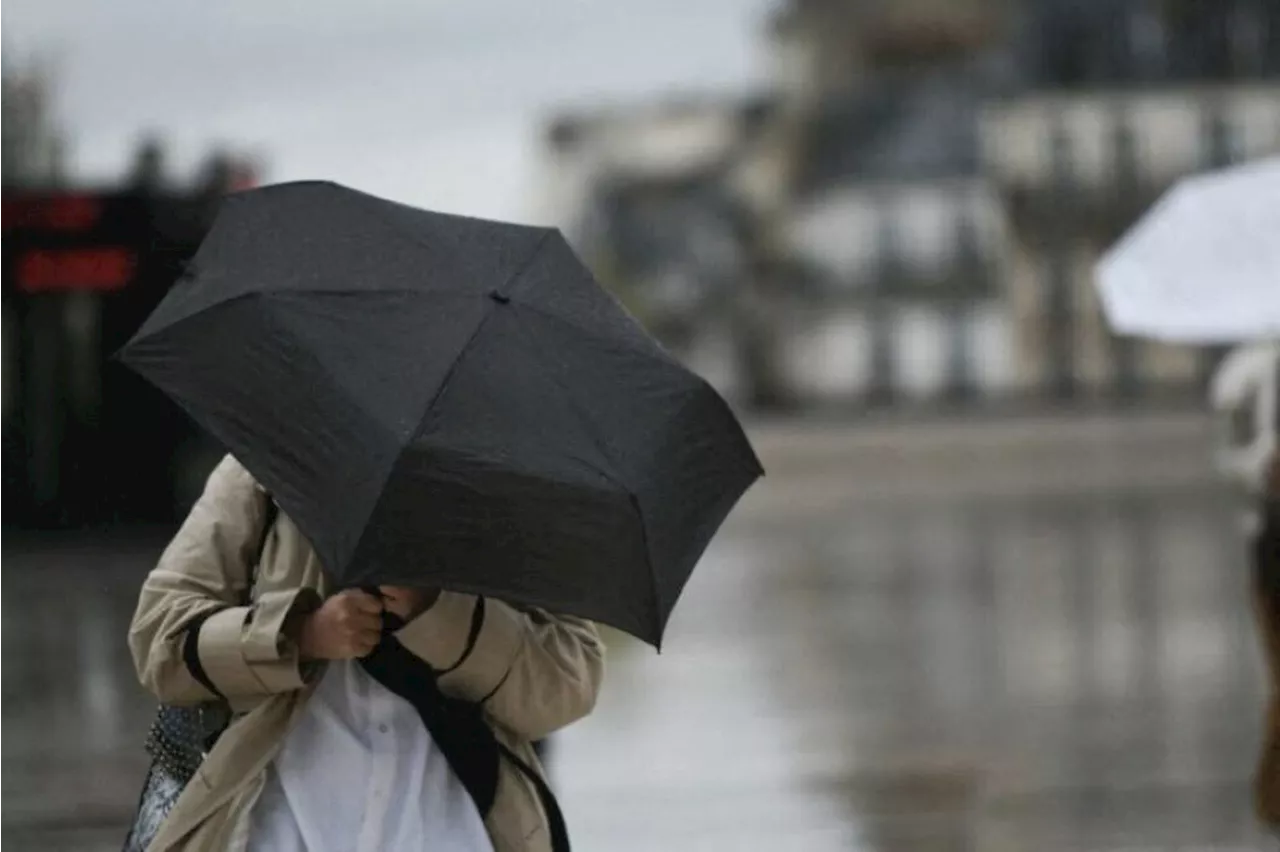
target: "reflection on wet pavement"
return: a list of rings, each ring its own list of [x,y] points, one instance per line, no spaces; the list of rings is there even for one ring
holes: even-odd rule
[[[1246,599],[1245,567],[1233,503],[1204,483],[1129,489],[996,488],[976,496],[954,486],[931,497],[869,488],[819,512],[786,512],[795,477],[766,483],[713,546],[677,610],[662,655],[619,638],[612,641],[609,683],[594,716],[557,738],[552,769],[578,849],[811,850],[1233,850],[1270,848],[1250,817],[1248,781],[1256,751],[1264,687]],[[139,581],[162,541],[6,542],[4,592],[4,839],[24,848],[114,849],[135,799],[145,759],[140,746],[153,704],[135,685],[123,638]]]
[[[141,745],[156,704],[137,686],[125,639],[139,583],[164,542],[156,535],[141,541],[132,536],[61,541],[34,539],[5,542],[3,612],[4,839],[7,849],[118,849],[123,837],[121,827],[136,801],[147,759]]]
[[[841,524],[759,533],[738,529],[714,550],[683,601],[664,656],[626,647],[614,665],[601,713],[564,736],[559,780],[585,848],[1036,850],[1266,848],[1249,815],[1247,780],[1255,755],[1262,691],[1234,516],[1218,494],[1160,492],[1120,499],[1064,498],[864,506]]]

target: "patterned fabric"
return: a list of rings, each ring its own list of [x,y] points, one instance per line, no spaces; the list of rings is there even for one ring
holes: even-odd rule
[[[134,824],[125,842],[124,852],[144,852],[209,750],[227,726],[231,715],[229,707],[223,700],[192,706],[162,705],[151,727],[146,744],[152,763],[143,787]]]
[[[153,760],[142,791],[134,824],[124,844],[124,852],[144,852],[185,787],[230,721],[232,713],[226,701],[212,701],[192,706],[161,705],[149,732],[145,747]]]
[[[161,765],[169,776],[184,783],[192,777],[208,752],[229,723],[231,715],[230,709],[225,701],[215,701],[193,706],[161,705],[148,735],[146,748],[153,760]]]
[[[172,777],[158,761],[152,764],[145,781],[134,823],[124,843],[123,852],[145,852],[185,787],[187,781]]]

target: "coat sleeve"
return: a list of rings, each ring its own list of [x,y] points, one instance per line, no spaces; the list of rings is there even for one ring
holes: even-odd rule
[[[317,592],[307,589],[263,593],[250,605],[244,605],[262,538],[269,498],[239,463],[228,455],[212,473],[202,495],[144,583],[129,633],[129,645],[140,681],[163,702],[177,704],[207,701],[220,695],[232,699],[282,692],[302,687],[305,680],[295,644],[288,638],[294,620],[320,604]]]
[[[582,619],[553,615],[540,610],[523,611],[491,598],[443,591],[435,604],[396,633],[402,645],[438,671],[440,690],[454,697],[482,703],[491,720],[525,739],[536,740],[588,714],[593,709],[603,677],[604,647],[593,623]]]

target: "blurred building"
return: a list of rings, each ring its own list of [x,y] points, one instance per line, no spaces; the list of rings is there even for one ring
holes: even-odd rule
[[[804,310],[795,298],[789,315],[794,326],[778,356],[789,384],[805,402],[922,400],[996,393],[1008,384],[1009,337],[998,285],[1001,258],[1006,240],[998,200],[981,179],[962,174],[950,176],[842,181],[817,194],[799,196],[779,226],[779,249],[802,264],[810,279]]]
[[[1023,78],[1031,88],[1109,88],[1117,86],[1166,85],[1194,85],[1273,78],[1280,72],[1280,37],[1275,0],[1024,0],[1015,49]]]
[[[989,103],[983,110],[981,137],[983,173],[999,192],[1012,236],[1004,294],[1014,319],[1019,385],[1063,396],[1125,397],[1199,386],[1217,353],[1118,339],[1107,331],[1093,285],[1093,268],[1103,251],[1180,176],[1280,152],[1280,6],[1272,2],[1063,2],[1044,0],[1030,5],[1018,48],[1019,90]]]
[[[65,179],[66,144],[53,114],[54,68],[45,60],[16,64],[6,59],[0,67],[0,171],[6,188],[25,189],[56,186]],[[28,343],[23,340],[24,317],[19,315],[6,288],[3,318],[3,408],[6,470],[9,466],[14,430],[11,425],[22,412],[30,410],[47,421],[54,420],[49,404],[50,396],[31,393],[30,374],[50,375],[49,365],[58,357],[49,334]],[[33,500],[52,499],[52,482],[57,474],[61,419],[46,431],[33,437],[26,449],[32,471]],[[43,305],[32,305],[29,313],[57,314],[52,320],[75,332],[82,329],[85,310],[81,300],[72,300],[52,311]],[[67,395],[75,398],[80,409],[92,404],[92,398],[85,399],[84,382],[67,381]],[[77,376],[84,377],[83,358],[74,358]],[[6,228],[11,216],[11,206],[6,202],[4,215]],[[79,346],[75,353],[84,353],[85,347]]]
[[[52,108],[52,96],[55,82],[52,67],[46,62],[33,62],[18,68],[6,61],[0,74],[0,171],[6,185],[46,185],[60,181],[65,175],[65,139],[56,122]]]
[[[784,163],[776,201],[761,210],[770,239],[770,251],[810,272],[820,298],[797,316],[777,356],[798,402],[871,404],[997,394],[1007,384],[1008,338],[996,283],[1004,242],[997,198],[984,186],[979,174],[977,119],[980,105],[1000,86],[999,52],[1010,25],[1008,4],[997,2],[790,2],[769,23],[770,50],[784,108],[777,110],[771,141]]]
[[[245,159],[216,152],[196,181],[175,181],[166,172],[162,141],[144,139],[127,174],[107,185],[86,185],[65,169],[66,143],[53,118],[53,89],[46,65],[20,69],[5,65],[3,77],[3,343],[3,437],[5,522],[79,523],[121,516],[164,517],[188,503],[207,471],[211,446],[164,396],[109,361],[110,354],[127,340],[163,296],[197,246],[225,193],[255,180],[253,166]]]
[[[984,52],[999,42],[1008,18],[999,3],[825,3],[796,2],[781,8],[769,25],[775,83],[770,90],[736,103],[717,99],[607,111],[589,121],[560,118],[548,133],[550,172],[560,189],[558,221],[569,224],[606,280],[629,279],[622,291],[655,332],[729,391],[761,405],[882,402],[893,398],[961,395],[1004,385],[1008,354],[994,279],[1003,240],[997,200],[978,180],[977,114],[994,78]],[[665,158],[650,153],[664,143]]]
[[[562,115],[553,122],[546,135],[545,217],[559,224],[597,274],[667,345],[684,354],[702,352],[704,365],[724,386],[736,386],[736,355],[723,350],[736,339],[735,301],[750,270],[755,239],[752,228],[755,217],[738,185],[755,165],[753,149],[772,103],[762,96],[740,100],[690,96],[627,108],[607,108]]]
[[[1278,150],[1280,129],[1276,88],[1280,5],[1263,0],[1206,3],[1145,0],[793,0],[779,5],[767,27],[773,81],[766,91],[739,99],[703,97],[558,117],[546,134],[550,217],[567,227],[588,259],[661,338],[731,394],[761,405],[881,405],[898,401],[987,399],[1012,393],[1067,397],[1083,391],[1120,395],[1186,387],[1202,378],[1206,360],[1188,351],[1116,340],[1106,331],[1092,292],[1091,269],[1100,253],[1180,174]]]
[[[866,88],[891,75],[902,77],[956,63],[962,63],[1004,44],[1013,23],[1014,0],[788,0],[779,4],[767,24],[770,56],[777,85],[792,104],[820,103],[834,96]]]
[[[750,133],[752,105],[721,98],[691,96],[677,100],[663,100],[631,107],[605,107],[562,114],[553,119],[545,135],[543,198],[546,214],[565,220],[571,237],[581,238],[588,221],[587,213],[601,185],[616,181],[679,180],[720,171]]]

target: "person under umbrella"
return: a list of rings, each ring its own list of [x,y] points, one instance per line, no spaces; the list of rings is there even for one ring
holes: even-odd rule
[[[717,394],[655,344],[594,281],[557,232],[417,211],[328,183],[275,186],[230,197],[183,279],[123,351],[122,359],[167,392],[231,451],[144,586],[129,637],[140,679],[166,703],[226,701],[235,715],[176,794],[143,795],[162,816],[148,849],[314,850],[449,849],[567,850],[568,833],[530,743],[590,712],[600,687],[604,651],[592,621],[607,622],[658,646],[679,592],[721,521],[762,469],[734,416]]]
[[[1268,705],[1264,715],[1262,743],[1254,778],[1255,809],[1260,820],[1273,829],[1280,829],[1280,342],[1266,341],[1235,347],[1214,373],[1210,398],[1217,417],[1215,462],[1224,476],[1248,495],[1252,504],[1245,520],[1246,532],[1250,539],[1251,593],[1255,620],[1268,679]]]
[[[189,703],[225,698],[237,715],[158,828],[150,850],[361,850],[441,848],[455,850],[551,850],[558,820],[530,744],[591,711],[604,671],[604,649],[592,623],[468,594],[386,586],[372,592],[333,589],[309,544],[286,514],[280,513],[266,531],[260,560],[255,556],[271,499],[236,460],[228,456],[213,473],[202,496],[144,584],[128,638],[142,682],[164,702]],[[432,715],[431,702],[384,675],[390,663],[452,698],[482,705],[485,725],[515,760],[484,753],[467,730]]]
[[[1231,478],[1244,484],[1256,503],[1251,523],[1253,575],[1251,593],[1271,691],[1262,751],[1254,782],[1255,808],[1262,822],[1280,829],[1280,463],[1277,459],[1277,337],[1280,333],[1280,240],[1280,158],[1273,156],[1182,179],[1110,248],[1096,267],[1096,283],[1107,320],[1116,333],[1180,344],[1229,344],[1236,347],[1215,373],[1210,403],[1224,417],[1216,460]]]

